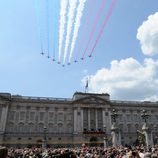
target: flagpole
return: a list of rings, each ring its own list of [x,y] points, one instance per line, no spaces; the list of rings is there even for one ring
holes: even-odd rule
[[[89,92],[88,91],[88,77],[86,82],[85,89],[85,93]]]

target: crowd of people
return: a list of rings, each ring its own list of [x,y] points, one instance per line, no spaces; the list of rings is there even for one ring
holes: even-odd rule
[[[0,158],[158,158],[158,148],[156,147],[147,148],[143,147],[130,147],[132,146],[124,147],[111,147],[107,148],[99,147],[88,147],[85,145],[84,144],[81,148],[77,147],[71,148],[39,148],[35,147],[29,148],[9,148],[1,147],[0,152]]]

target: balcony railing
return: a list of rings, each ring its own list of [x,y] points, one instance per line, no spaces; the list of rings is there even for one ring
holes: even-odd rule
[[[13,95],[12,98],[15,99],[19,99],[32,100],[39,100],[52,101],[72,101],[72,99],[70,98],[60,98],[46,97],[35,97],[27,96]]]
[[[83,131],[83,134],[88,135],[105,135],[105,132],[103,131]]]

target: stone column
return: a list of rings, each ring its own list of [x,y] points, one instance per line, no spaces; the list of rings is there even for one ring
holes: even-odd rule
[[[147,148],[149,145],[149,141],[148,132],[148,128],[146,123],[145,122],[142,128],[143,132],[145,136],[145,140]]]
[[[150,115],[148,115],[146,110],[143,110],[141,115],[142,119],[143,117],[144,123],[142,127],[143,134],[145,135],[145,139],[147,148],[150,146],[148,145],[152,146],[153,145],[151,139],[153,138],[150,137],[149,139],[149,127],[147,125],[147,120],[149,116]]]
[[[107,139],[108,138],[104,137],[104,148],[107,148]]]
[[[91,130],[91,127],[90,122],[91,124],[90,119],[90,109],[88,109],[88,130]]]
[[[95,123],[96,127],[96,130],[98,130],[98,116],[97,109],[95,109],[95,121],[96,125]]]
[[[83,131],[83,109],[81,109],[81,125],[80,123],[81,129],[80,129],[82,133]]]
[[[1,133],[4,133],[5,131],[7,121],[8,111],[8,105],[2,105],[2,111],[0,123],[0,129]]]
[[[143,127],[142,128],[143,132],[145,136],[146,147],[147,146],[148,147],[153,145],[152,141],[152,137],[149,138],[149,126],[148,128],[147,123],[144,123]]]
[[[77,133],[77,109],[75,107],[74,112],[74,133]]]
[[[111,114],[112,124],[111,129],[112,141],[113,147],[116,147],[118,144],[118,139],[117,132],[118,128],[116,126],[116,119],[118,115],[119,114],[117,114],[115,109],[113,109]]]
[[[113,147],[116,147],[117,146],[117,142],[116,129],[115,123],[113,123],[111,128],[112,142]]]
[[[149,139],[147,131],[144,131],[145,139],[147,148],[149,145]]]
[[[109,139],[107,139],[106,126],[105,125],[103,126],[104,132],[104,148],[107,148],[107,140]]]
[[[151,128],[150,142],[151,146],[155,145],[154,144],[153,137],[153,132]]]
[[[103,123],[103,127],[106,126],[105,117],[105,109],[102,109],[102,115]]]
[[[120,147],[121,143],[121,130],[119,128],[118,137],[118,144]]]
[[[83,110],[80,108],[78,108],[77,113],[77,132],[83,132]]]
[[[2,107],[0,122],[0,144],[3,144],[4,137],[6,126],[8,114],[8,111],[9,105],[1,105]]]

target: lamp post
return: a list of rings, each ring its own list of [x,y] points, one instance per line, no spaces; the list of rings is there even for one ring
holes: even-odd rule
[[[157,133],[157,127],[158,126],[154,125],[155,137],[155,145],[157,145],[158,141],[157,143],[158,138]]]
[[[112,112],[111,116],[112,120],[112,123],[116,123],[116,118],[118,115],[115,109],[113,109]]]
[[[144,121],[144,123],[142,127],[142,130],[145,137],[146,146],[149,147],[147,146],[151,145],[151,143],[149,139],[149,133],[148,135],[149,129],[149,127],[147,125],[147,120],[149,116],[150,115],[148,115],[146,110],[143,110],[141,116]]]
[[[104,130],[104,148],[107,148],[107,136],[106,132],[106,128],[105,124],[103,128]]]
[[[148,120],[149,115],[148,115],[146,110],[143,110],[141,116],[144,121],[144,123],[147,123],[147,118]]]
[[[46,148],[47,146],[47,140],[46,135],[47,127],[44,127],[43,129],[44,133],[43,140],[43,148]]]
[[[113,109],[112,112],[111,116],[112,122],[111,130],[112,140],[113,147],[116,147],[117,145],[116,131],[117,131],[116,123],[116,119],[118,115],[115,109]]]

